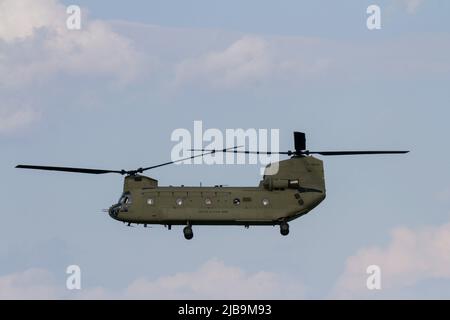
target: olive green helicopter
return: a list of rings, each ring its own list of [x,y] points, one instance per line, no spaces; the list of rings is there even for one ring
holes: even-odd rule
[[[106,210],[112,218],[128,224],[141,224],[145,227],[150,224],[162,224],[170,230],[173,225],[184,225],[184,237],[189,240],[193,238],[192,225],[239,225],[247,227],[257,225],[279,225],[281,235],[286,236],[289,232],[289,222],[304,215],[313,209],[325,199],[326,194],[323,164],[322,160],[315,158],[313,154],[325,156],[389,154],[403,154],[410,151],[306,151],[305,133],[301,132],[294,132],[294,150],[282,152],[237,150],[239,146],[220,150],[196,149],[189,150],[202,153],[185,158],[135,170],[112,170],[81,168],[26,165],[17,165],[16,168],[94,174],[118,173],[125,176],[124,181],[123,192],[118,202]],[[266,166],[264,175],[258,186],[246,187],[234,187],[216,186],[212,187],[170,186],[159,186],[155,179],[142,175],[145,171],[217,152],[226,152],[252,154],[277,154],[289,156],[289,159],[272,163]]]

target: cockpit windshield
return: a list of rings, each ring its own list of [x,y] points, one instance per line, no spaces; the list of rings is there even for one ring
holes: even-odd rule
[[[123,205],[128,205],[132,203],[132,201],[131,194],[129,193],[124,193],[120,198],[118,202],[118,204]]]

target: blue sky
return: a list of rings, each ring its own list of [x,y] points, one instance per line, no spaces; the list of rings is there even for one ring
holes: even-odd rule
[[[75,1],[23,1],[0,0],[0,128],[3,222],[0,226],[0,297],[77,298],[139,297],[144,298],[450,298],[450,193],[447,143],[450,94],[448,87],[450,78],[449,3],[435,0],[361,1],[285,1],[276,5],[267,1],[189,1],[130,1],[126,3],[105,1],[77,1],[83,10],[81,31],[65,30],[65,7]],[[277,228],[197,227],[193,241],[184,241],[180,227],[168,231],[159,225],[149,229],[125,227],[101,212],[119,198],[122,186],[121,176],[94,176],[22,171],[13,168],[19,163],[115,168],[132,168],[168,161],[173,144],[169,137],[176,128],[193,129],[193,120],[202,120],[205,128],[280,128],[280,148],[292,149],[292,130],[305,131],[309,149],[411,149],[407,156],[324,158],[328,198],[311,213],[291,223],[291,235],[281,238]],[[163,185],[215,185],[258,185],[259,166],[231,166],[183,165],[164,167],[148,173]],[[83,290],[75,292],[65,290],[65,269],[70,263],[81,266]],[[382,267],[382,291],[367,291],[365,268],[372,263]],[[375,3],[381,7],[382,30],[370,31],[366,28],[366,6]]]

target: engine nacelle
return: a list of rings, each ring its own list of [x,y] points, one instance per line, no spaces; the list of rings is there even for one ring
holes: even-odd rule
[[[266,189],[272,191],[270,190],[289,189],[298,189],[299,187],[299,181],[298,179],[294,180],[288,179],[277,179],[270,176],[264,178],[263,185]]]

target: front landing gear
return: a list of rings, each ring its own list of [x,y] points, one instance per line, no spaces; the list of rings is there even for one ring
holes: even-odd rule
[[[184,227],[183,231],[185,239],[190,240],[193,238],[193,231],[191,226],[190,225],[186,225],[188,226]]]
[[[287,222],[284,222],[280,223],[280,231],[281,235],[286,236],[289,234],[289,224]]]

